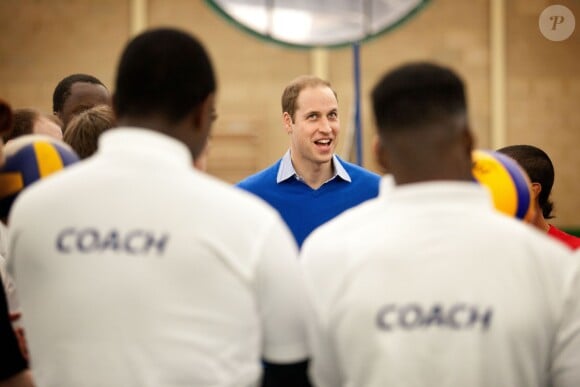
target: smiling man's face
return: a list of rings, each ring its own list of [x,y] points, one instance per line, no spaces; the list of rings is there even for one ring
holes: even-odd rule
[[[291,139],[290,149],[295,168],[316,168],[324,164],[332,165],[332,160],[340,129],[338,111],[338,102],[331,88],[323,85],[304,88],[300,93],[296,101],[296,108],[293,119],[289,113],[284,113],[284,125]]]

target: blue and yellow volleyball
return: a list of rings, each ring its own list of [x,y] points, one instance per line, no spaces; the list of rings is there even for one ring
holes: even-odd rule
[[[524,220],[531,220],[534,211],[532,199],[531,183],[526,173],[515,160],[505,155],[498,152],[485,150],[475,150],[472,154],[473,165],[472,166],[472,172],[475,179],[489,190],[495,207],[499,211],[513,217]]]
[[[43,179],[78,161],[79,157],[66,143],[45,136],[35,135],[26,135],[10,141],[6,145],[5,150],[6,156],[4,164],[0,168],[0,217],[6,218],[15,199],[22,190],[39,180]]]

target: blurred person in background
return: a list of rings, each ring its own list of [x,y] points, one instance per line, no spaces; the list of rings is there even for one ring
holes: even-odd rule
[[[0,275],[0,387],[32,387],[33,385],[27,362],[23,355],[19,342],[10,320],[4,283],[2,274]],[[3,135],[11,131],[12,129],[13,118],[10,106],[4,101],[0,99],[0,136],[0,166],[4,165],[3,146]],[[5,257],[0,254],[0,267],[3,270]],[[4,230],[0,230],[0,239],[4,236]]]
[[[64,131],[74,116],[86,110],[98,105],[111,105],[111,97],[109,91],[101,81],[92,75],[78,73],[70,75],[61,80],[57,85],[53,93],[53,112],[62,122]]]
[[[521,167],[525,170],[529,177],[532,184],[532,189],[533,201],[535,209],[535,216],[530,223],[543,232],[545,232],[550,236],[564,243],[571,248],[575,250],[580,248],[580,238],[562,231],[548,221],[554,218],[553,214],[554,204],[550,198],[555,177],[555,173],[553,164],[547,153],[538,147],[530,145],[512,145],[497,150],[502,153],[516,160]]]
[[[12,130],[6,133],[3,137],[5,143],[12,139],[25,135],[32,134],[43,134],[60,140],[63,136],[61,127],[56,120],[46,115],[35,109],[28,108],[14,109],[14,118]]]

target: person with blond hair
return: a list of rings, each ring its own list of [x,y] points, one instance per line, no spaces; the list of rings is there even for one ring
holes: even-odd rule
[[[106,130],[115,126],[116,122],[112,108],[107,105],[99,105],[80,113],[74,117],[67,127],[63,136],[63,140],[73,148],[81,159],[85,159],[93,154],[97,151],[99,136]]]

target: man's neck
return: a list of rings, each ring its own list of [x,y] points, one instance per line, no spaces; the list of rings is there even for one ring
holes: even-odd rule
[[[543,216],[540,216],[534,223],[535,226],[541,230],[545,231],[543,232],[548,232],[550,227],[549,223],[545,220]]]
[[[332,158],[330,161],[323,163],[314,163],[310,162],[304,163],[296,162],[292,159],[293,166],[299,178],[303,181],[310,187],[315,190],[331,179],[334,173],[334,168]]]
[[[534,203],[534,215],[531,221],[531,224],[535,227],[543,231],[544,232],[548,232],[550,227],[550,226],[546,219],[544,218],[541,206],[539,204],[536,200]]]

